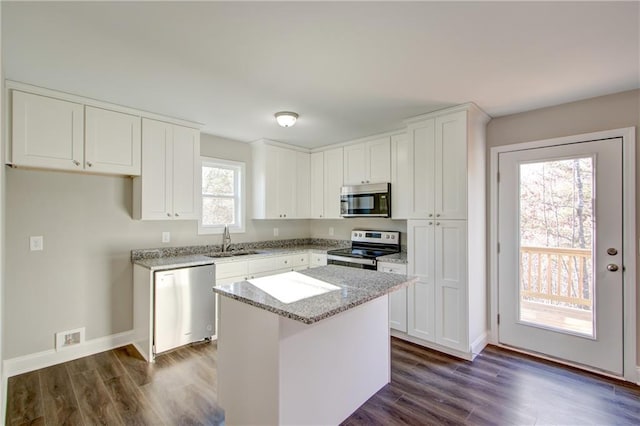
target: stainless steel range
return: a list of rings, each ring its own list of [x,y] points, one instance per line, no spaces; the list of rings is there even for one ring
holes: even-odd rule
[[[327,263],[365,269],[377,270],[377,262],[376,258],[386,255],[401,252],[400,239],[400,232],[392,231],[353,230],[351,236],[352,247],[327,251]]]

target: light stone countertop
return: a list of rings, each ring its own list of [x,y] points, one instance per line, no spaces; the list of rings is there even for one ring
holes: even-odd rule
[[[320,321],[382,296],[402,287],[407,286],[417,281],[417,277],[408,277],[403,275],[379,272],[335,265],[328,265],[297,272],[341,288],[340,289],[307,298],[290,303],[284,303],[273,297],[247,281],[213,286],[213,291],[219,294],[268,311],[278,315],[308,324]]]
[[[209,257],[204,254],[198,254],[137,259],[133,261],[133,263],[155,271],[174,269],[212,264],[220,264],[245,260],[250,260],[273,256],[282,256],[292,254],[309,252],[314,253],[323,254],[336,247],[330,247],[319,245],[302,245],[301,246],[274,248],[263,248],[249,250],[257,252],[256,254],[245,255],[224,257]],[[237,250],[241,252],[245,250]]]
[[[383,256],[377,258],[378,263],[379,262],[391,263],[402,264],[407,264],[408,262],[407,257],[407,253],[405,252],[399,252],[401,253],[397,253]]]

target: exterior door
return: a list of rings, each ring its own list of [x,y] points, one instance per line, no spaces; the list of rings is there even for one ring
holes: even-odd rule
[[[503,153],[499,154],[498,227],[499,251],[498,259],[499,339],[500,343],[591,367],[619,375],[623,373],[623,279],[622,138],[614,138]]]

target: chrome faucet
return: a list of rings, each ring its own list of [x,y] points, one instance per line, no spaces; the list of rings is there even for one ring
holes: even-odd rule
[[[231,239],[229,230],[228,225],[225,225],[222,238],[222,252],[227,252],[229,249],[231,243]]]

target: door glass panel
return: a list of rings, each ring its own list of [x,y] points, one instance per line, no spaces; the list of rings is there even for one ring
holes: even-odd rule
[[[594,290],[593,263],[594,231],[593,209],[594,183],[594,160],[591,156],[519,164],[519,235],[520,239],[519,274],[519,322],[568,333],[594,337]]]

